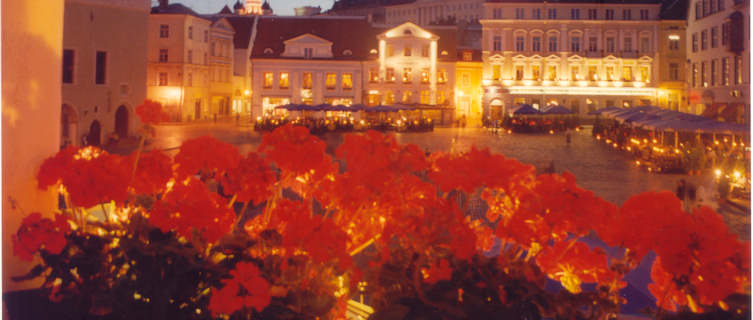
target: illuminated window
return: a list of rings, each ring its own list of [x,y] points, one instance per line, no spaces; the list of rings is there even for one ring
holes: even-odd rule
[[[436,100],[437,104],[444,104],[446,101],[446,96],[444,91],[437,91],[437,96]]]
[[[595,66],[589,66],[588,69],[588,79],[591,81],[596,81],[598,77],[597,72],[597,67]]]
[[[711,62],[710,67],[710,85],[712,86],[716,85],[717,73],[717,68],[718,70],[717,64],[718,66],[718,61],[717,59],[713,59]]]
[[[721,61],[721,79],[720,84],[723,85],[729,85],[729,58],[723,58]]]
[[[391,91],[386,91],[385,94],[385,104],[390,105],[390,104],[394,104],[395,100],[395,96],[393,92]]]
[[[496,64],[492,66],[492,79],[495,80],[499,80],[501,76],[501,65],[497,64]]]
[[[379,72],[377,68],[371,68],[369,71],[369,81],[372,83],[377,83],[379,80]]]
[[[522,65],[516,65],[515,68],[515,80],[523,80],[524,78],[524,66]]]
[[[403,68],[403,74],[402,79],[403,83],[410,83],[412,80],[412,69],[410,68]]]
[[[430,102],[430,91],[426,90],[422,90],[420,93],[420,103],[423,104],[429,104]]]
[[[390,57],[394,55],[394,47],[391,45],[387,45],[386,48],[386,56]]]
[[[326,89],[329,90],[333,90],[336,88],[337,76],[335,73],[327,73],[326,76]]]
[[[160,25],[160,38],[168,38],[169,36],[169,25],[165,24],[161,24],[163,25]]]
[[[302,88],[305,89],[312,89],[313,85],[313,80],[312,73],[308,72],[304,72],[302,76]]]
[[[632,81],[633,75],[632,67],[630,66],[623,66],[623,77],[624,81]]]
[[[289,73],[285,72],[281,72],[280,75],[279,84],[279,88],[283,89],[287,89],[289,86]]]
[[[165,72],[160,72],[159,75],[159,86],[167,86],[168,84],[168,74]]]
[[[547,73],[548,71],[548,80],[552,81],[557,80],[557,66],[555,65],[549,65],[548,68]]]
[[[168,50],[166,49],[160,49],[159,54],[159,62],[167,62],[168,60]]]
[[[642,67],[640,67],[641,79],[641,81],[650,82],[649,68],[644,66]]]
[[[385,81],[391,83],[395,81],[395,72],[393,68],[387,68],[386,71],[386,77]]]
[[[461,85],[464,87],[470,87],[471,83],[470,74],[466,72],[463,72],[461,76]]]
[[[570,79],[573,80],[579,80],[579,67],[577,66],[572,66],[571,69],[571,75]]]
[[[698,74],[698,65],[695,63],[693,63],[692,66],[691,83],[691,87],[697,87],[698,81],[697,82]]]
[[[411,46],[407,46],[407,44],[404,48],[404,56],[411,56],[412,54],[412,50]]]
[[[421,83],[423,83],[425,84],[430,82],[429,70],[428,68],[424,68],[421,72]]]
[[[538,65],[533,65],[531,66],[532,74],[532,78],[537,81],[541,80],[541,75],[540,66]]]
[[[403,103],[411,103],[412,101],[412,92],[410,91],[403,91],[402,100]]]
[[[353,85],[352,76],[352,74],[350,73],[343,73],[342,76],[342,89],[345,90],[351,90]]]
[[[265,72],[264,75],[264,88],[271,88],[273,87],[274,79],[274,74],[271,72]]]
[[[443,84],[447,82],[447,73],[445,69],[440,69],[437,74],[437,82],[441,84]]]
[[[607,66],[605,70],[606,70],[606,79],[612,81],[610,80],[615,80],[614,77],[614,66]]]

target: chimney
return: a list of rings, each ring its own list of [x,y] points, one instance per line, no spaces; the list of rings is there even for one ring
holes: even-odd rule
[[[162,9],[167,9],[168,7],[168,1],[170,0],[159,0],[159,8]]]

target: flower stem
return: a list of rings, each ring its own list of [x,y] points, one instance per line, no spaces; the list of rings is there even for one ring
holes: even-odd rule
[[[132,173],[128,186],[130,187],[132,185],[135,178],[135,175],[140,157],[140,155],[143,149],[145,141],[146,135],[142,132],[141,138],[140,139],[139,146],[136,152],[136,156],[134,162]]]

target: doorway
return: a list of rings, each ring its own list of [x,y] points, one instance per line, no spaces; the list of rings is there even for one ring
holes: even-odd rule
[[[115,114],[115,132],[119,138],[124,138],[128,136],[128,130],[129,118],[128,109],[122,104],[117,110]]]
[[[96,146],[100,146],[101,142],[101,126],[99,122],[100,121],[94,120],[90,126],[88,136],[87,134],[86,143],[87,145]]]

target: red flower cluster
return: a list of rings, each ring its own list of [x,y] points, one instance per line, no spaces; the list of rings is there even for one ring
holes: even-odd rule
[[[441,259],[438,264],[430,268],[424,280],[424,282],[431,284],[437,283],[438,281],[449,280],[451,279],[453,269],[451,268],[447,259]]]
[[[480,187],[485,187],[494,189],[501,188],[509,191],[513,185],[530,183],[536,170],[533,166],[524,164],[512,159],[508,159],[501,155],[491,153],[488,148],[479,150],[474,145],[469,152],[457,155],[449,154],[438,154],[434,159],[432,170],[429,176],[431,180],[437,184],[442,191],[447,192],[458,189],[470,194]]]
[[[162,105],[158,102],[150,100],[145,100],[141,105],[137,106],[135,110],[137,115],[140,119],[143,124],[157,124],[169,120],[169,115],[163,111]]]
[[[303,174],[308,173],[312,170],[316,172],[329,171],[332,165],[330,157],[326,155],[325,150],[326,146],[324,142],[309,133],[305,127],[295,126],[289,124],[279,127],[272,132],[264,135],[258,150],[263,153],[283,171],[289,172],[296,176]]]
[[[137,194],[153,194],[162,193],[166,188],[167,182],[173,177],[172,163],[172,159],[159,150],[152,150],[152,151],[140,154],[133,183],[133,188]],[[134,162],[135,153],[129,161]]]
[[[589,283],[613,280],[611,276],[607,276],[608,270],[606,255],[601,249],[597,248],[592,251],[586,244],[581,242],[559,241],[552,246],[548,246],[536,257],[536,262],[543,272],[547,274],[549,278],[559,281],[567,290],[573,293],[579,293],[581,290],[580,284],[584,283]]]
[[[220,141],[213,137],[209,136],[203,136],[198,138],[187,140],[182,144],[178,153],[174,159],[175,163],[179,165],[177,170],[179,179],[198,174],[211,177],[213,173],[220,176],[226,171],[237,167],[241,157],[236,146]]]
[[[48,158],[42,166],[38,175],[38,183],[41,188],[48,187],[56,181],[61,181],[69,193],[73,205],[84,207],[89,207],[113,200],[117,202],[125,201],[128,196],[128,185],[131,174],[132,164],[127,157],[109,154],[95,147],[87,147],[79,150],[68,148],[59,152],[55,157]]]
[[[63,215],[57,214],[54,221],[47,218],[42,218],[41,213],[35,212],[23,219],[21,226],[12,238],[14,255],[26,261],[31,261],[35,253],[41,249],[46,251],[51,254],[60,254],[65,247],[67,243],[65,236],[70,231],[70,226]]]
[[[61,181],[66,171],[70,169],[71,163],[73,160],[74,155],[78,153],[79,148],[73,146],[69,146],[60,151],[54,156],[46,159],[41,166],[37,175],[38,189],[46,190],[50,186],[54,185]]]
[[[237,195],[237,201],[243,202],[252,201],[255,203],[260,203],[267,199],[271,194],[271,187],[276,181],[276,176],[269,166],[267,162],[255,153],[249,153],[246,158],[241,159],[237,167],[229,170],[222,176],[221,181],[226,193]]]
[[[174,230],[181,236],[191,239],[194,228],[208,242],[215,242],[230,231],[235,217],[233,211],[226,207],[225,202],[215,193],[210,192],[202,182],[194,178],[189,178],[185,181],[176,183],[162,198],[156,202],[149,218],[150,223],[158,227],[164,232]]]
[[[229,272],[232,278],[223,280],[224,285],[221,289],[213,288],[215,289],[210,299],[209,307],[214,318],[223,314],[230,315],[245,308],[250,308],[260,312],[271,303],[270,284],[262,276],[257,266],[252,263],[246,262],[238,262],[233,270]]]

